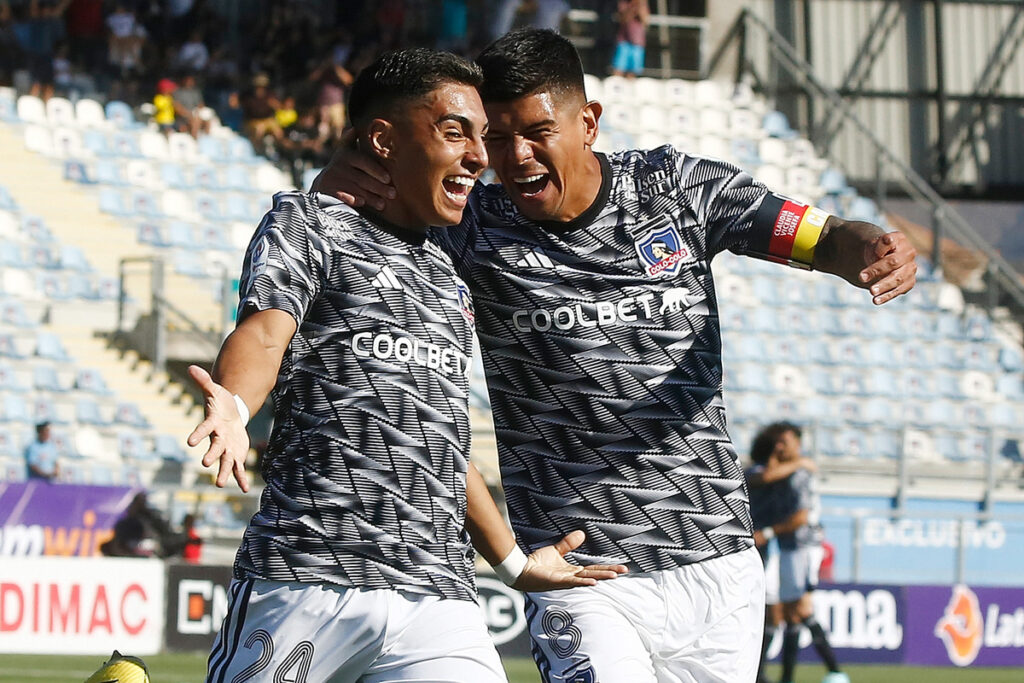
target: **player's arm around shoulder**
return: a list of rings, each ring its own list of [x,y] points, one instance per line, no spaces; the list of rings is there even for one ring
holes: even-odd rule
[[[869,290],[874,304],[881,305],[911,290],[916,282],[916,250],[903,233],[897,231],[887,233],[880,227],[867,222],[846,220],[831,215],[824,225],[814,250],[812,268],[837,275],[854,285]]]

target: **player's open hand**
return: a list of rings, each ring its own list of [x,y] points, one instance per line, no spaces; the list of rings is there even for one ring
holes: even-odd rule
[[[397,196],[389,175],[380,163],[357,149],[354,133],[350,130],[342,138],[329,163],[318,175],[312,185],[310,190],[336,197],[350,206],[359,207],[367,205],[380,212],[384,209],[386,201]]]
[[[613,579],[620,574],[626,573],[627,569],[624,565],[597,565],[579,566],[571,564],[564,559],[564,555],[580,546],[585,539],[585,533],[579,529],[568,534],[557,543],[539,549],[528,556],[526,566],[512,587],[522,591],[542,591],[566,589],[581,586],[595,585],[598,580]]]
[[[209,467],[219,461],[216,486],[223,488],[227,484],[229,476],[233,475],[241,490],[247,493],[249,485],[244,466],[249,447],[249,437],[235,403],[233,395],[226,389],[214,381],[208,372],[199,366],[193,365],[188,368],[189,375],[204,393],[205,418],[190,435],[187,441],[190,446],[196,446],[206,437],[210,437],[210,445],[202,460],[203,467]]]
[[[909,291],[916,282],[917,266],[915,260],[917,251],[902,232],[891,232],[878,237],[865,247],[865,268],[860,272],[859,277],[862,286],[869,289],[874,304],[881,305]]]

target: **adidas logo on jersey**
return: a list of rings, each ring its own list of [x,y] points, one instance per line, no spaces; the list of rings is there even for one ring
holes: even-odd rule
[[[389,266],[384,265],[381,269],[379,273],[373,278],[372,283],[377,289],[394,289],[401,290],[403,287],[394,270]]]
[[[548,268],[553,268],[554,264],[548,256],[541,250],[536,248],[527,253],[523,258],[516,262],[516,266],[521,267]]]

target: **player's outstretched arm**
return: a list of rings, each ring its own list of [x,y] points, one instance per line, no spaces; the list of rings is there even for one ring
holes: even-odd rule
[[[885,233],[883,229],[870,223],[858,221],[849,221],[831,216],[825,224],[814,251],[813,269],[834,274],[861,288],[869,289],[874,304],[881,305],[909,291],[916,282],[916,250],[902,232]]]
[[[395,189],[391,184],[390,176],[381,164],[375,159],[359,151],[354,133],[350,130],[343,136],[333,154],[329,163],[318,175],[312,185],[312,191],[336,197],[350,206],[357,207],[367,205],[379,211],[385,209],[385,202],[397,196]]]
[[[513,533],[505,523],[482,477],[476,467],[470,464],[467,476],[467,506],[466,527],[475,548],[495,569],[501,579],[516,589],[527,591],[546,591],[593,585],[599,580],[611,579],[627,571],[623,565],[592,565],[583,567],[570,564],[563,556],[579,546],[585,538],[583,531],[573,531],[556,544],[541,548],[525,558],[518,550]]]
[[[248,491],[249,485],[244,466],[249,447],[249,438],[235,398],[239,396],[249,414],[258,410],[274,386],[283,355],[296,329],[296,323],[289,314],[273,309],[250,314],[225,340],[218,355],[212,375],[198,366],[190,366],[189,375],[204,393],[205,418],[188,437],[188,445],[195,446],[208,436],[211,442],[201,462],[205,468],[219,462],[216,483],[217,487],[225,487],[230,476],[234,477],[242,491]]]

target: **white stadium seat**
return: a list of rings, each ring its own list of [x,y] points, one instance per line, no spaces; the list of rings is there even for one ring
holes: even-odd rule
[[[636,103],[634,95],[634,86],[633,81],[619,76],[610,76],[603,81],[603,97],[605,102],[612,103],[622,103],[632,105]]]
[[[140,133],[138,139],[139,150],[142,156],[152,159],[165,160],[169,158],[167,139],[163,134],[153,131],[146,131]]]
[[[75,104],[75,117],[79,126],[84,127],[101,127],[105,125],[106,120],[103,108],[101,104],[94,100],[85,98],[78,100]]]
[[[70,101],[65,98],[59,97],[51,97],[45,104],[47,119],[51,125],[73,125],[76,123],[74,107]]]
[[[25,145],[28,150],[48,156],[52,156],[54,153],[52,135],[48,128],[40,125],[27,125],[24,131],[24,141]]]
[[[47,120],[45,106],[43,102],[40,98],[29,95],[23,95],[17,99],[17,113],[19,118],[25,123],[46,124]]]

